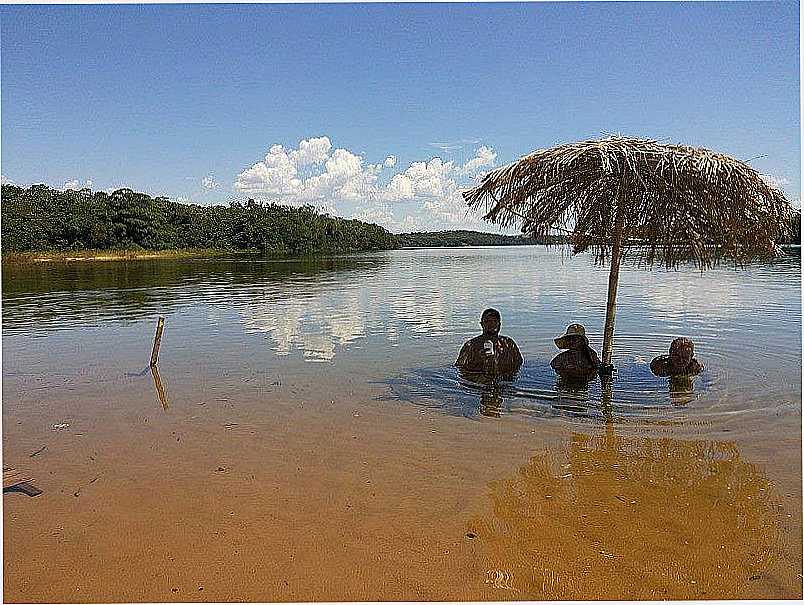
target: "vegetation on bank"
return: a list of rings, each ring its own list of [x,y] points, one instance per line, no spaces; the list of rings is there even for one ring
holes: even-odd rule
[[[464,230],[411,233],[396,235],[377,225],[322,214],[309,205],[301,208],[252,201],[213,206],[185,204],[124,189],[108,193],[86,189],[61,191],[40,184],[25,188],[2,184],[2,256],[4,262],[29,262],[45,260],[122,260],[150,258],[212,257],[233,254],[263,254],[281,256],[298,256],[413,247],[504,246],[564,243],[564,236],[551,236],[549,240]],[[800,244],[800,212],[795,212],[791,241],[778,243]]]
[[[104,256],[135,254],[139,251],[180,251],[184,254],[195,255],[191,250],[206,255],[219,251],[251,251],[267,254],[300,256],[310,254],[392,249],[398,247],[397,237],[378,225],[334,217],[319,212],[311,206],[293,207],[271,203],[265,204],[249,200],[245,203],[234,202],[227,205],[205,206],[177,203],[162,197],[154,198],[125,188],[109,193],[87,189],[60,191],[40,184],[25,188],[3,184],[2,189],[2,250],[4,257],[8,254],[44,252],[49,254],[82,251],[104,251],[93,256]]]
[[[425,232],[417,232],[398,235],[400,243],[403,247],[450,247],[473,246],[505,246],[528,245],[561,243],[564,239],[560,237],[554,237],[549,240],[531,238],[520,235],[509,235],[463,230],[453,230],[451,231]]]
[[[569,237],[562,235],[554,235],[538,238],[533,238],[522,235],[509,235],[463,230],[455,230],[451,231],[425,232],[406,233],[398,235],[400,246],[414,248],[427,247],[495,246],[539,245],[569,244]],[[799,245],[801,241],[801,214],[799,210],[792,215],[791,236],[777,243],[783,245]]]

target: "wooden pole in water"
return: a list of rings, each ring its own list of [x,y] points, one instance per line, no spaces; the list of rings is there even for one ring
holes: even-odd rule
[[[158,320],[150,363],[151,368],[157,366],[159,352],[163,330],[164,324],[164,317],[160,316]]]

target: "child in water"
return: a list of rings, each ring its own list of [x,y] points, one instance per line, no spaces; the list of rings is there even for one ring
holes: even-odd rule
[[[673,340],[670,346],[669,355],[658,356],[651,361],[650,368],[654,375],[661,377],[688,376],[693,376],[699,374],[703,369],[703,367],[694,356],[694,344],[691,339],[684,337],[680,337]]]
[[[555,357],[551,362],[551,367],[562,377],[572,379],[591,379],[600,369],[601,363],[596,352],[591,347],[585,334],[585,327],[580,324],[572,324],[567,327],[565,334],[553,340],[557,347],[566,350]]]

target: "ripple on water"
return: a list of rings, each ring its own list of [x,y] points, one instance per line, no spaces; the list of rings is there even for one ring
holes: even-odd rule
[[[800,404],[785,381],[776,379],[768,369],[790,363],[789,353],[763,350],[764,365],[750,364],[735,370],[734,360],[761,354],[744,342],[740,350],[725,346],[709,351],[703,361],[705,368],[701,374],[690,379],[672,380],[653,375],[649,367],[650,359],[633,353],[647,348],[646,341],[667,342],[668,335],[645,334],[616,337],[621,355],[616,360],[617,370],[610,388],[606,390],[598,377],[587,383],[568,383],[557,377],[547,358],[527,359],[515,380],[486,384],[475,382],[460,375],[455,367],[447,366],[413,369],[389,381],[392,398],[466,417],[496,417],[507,415],[537,418],[558,417],[582,421],[608,419],[618,422],[661,424],[678,422],[707,424],[724,417],[776,414],[798,409]]]

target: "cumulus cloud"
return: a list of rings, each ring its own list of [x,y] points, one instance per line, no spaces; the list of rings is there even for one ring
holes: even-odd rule
[[[0,184],[5,184],[14,185],[15,183],[7,177],[4,175],[0,175]]]
[[[376,203],[357,207],[350,217],[351,218],[360,220],[365,222],[374,223],[382,225],[393,225],[395,222],[395,218],[389,203]]]
[[[203,188],[207,190],[211,190],[215,189],[220,185],[216,181],[213,174],[210,173],[202,179],[201,183]]]
[[[462,174],[473,177],[477,176],[487,168],[493,166],[496,160],[497,154],[492,148],[486,146],[482,146],[478,148],[475,156],[463,165],[461,169]]]
[[[411,162],[405,169],[397,168],[398,160],[395,154],[386,154],[382,161],[371,163],[361,155],[344,148],[335,148],[328,137],[322,136],[300,141],[297,148],[288,149],[279,144],[272,145],[265,157],[237,175],[234,186],[237,191],[293,205],[308,204],[326,208],[331,214],[357,218],[382,225],[394,231],[433,228],[486,228],[490,227],[466,215],[466,207],[460,193],[470,181],[495,164],[497,154],[490,146],[480,146],[471,158],[462,164],[436,156],[425,160]]]
[[[299,149],[291,152],[290,157],[297,166],[303,166],[313,164],[319,164],[327,160],[332,147],[330,139],[325,136],[301,141],[299,145]]]
[[[264,159],[245,170],[238,175],[234,187],[239,191],[255,194],[264,194],[281,198],[298,194],[301,187],[301,181],[298,177],[297,167],[282,145],[273,145]]]

